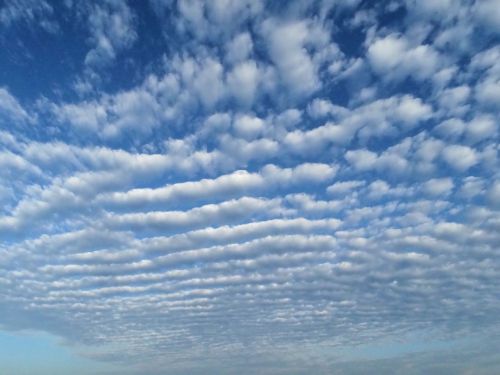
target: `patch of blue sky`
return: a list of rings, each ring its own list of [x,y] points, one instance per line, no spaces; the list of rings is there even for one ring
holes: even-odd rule
[[[3,331],[0,334],[0,372],[7,375],[11,374],[26,375],[36,374],[45,375],[61,375],[66,374],[70,371],[74,374],[78,375],[111,373],[118,370],[119,366],[103,362],[87,359],[73,347],[63,344],[60,338],[44,332],[26,331],[7,332]]]

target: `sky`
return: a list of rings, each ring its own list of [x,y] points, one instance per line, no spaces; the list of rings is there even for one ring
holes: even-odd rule
[[[80,375],[287,374],[500,374],[500,135],[500,2],[496,0],[307,0],[275,1],[252,0],[1,0],[0,5],[0,373],[8,375],[76,374]]]

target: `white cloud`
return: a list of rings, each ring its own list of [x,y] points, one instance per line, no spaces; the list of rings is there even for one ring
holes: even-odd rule
[[[58,31],[59,29],[58,23],[54,20],[54,9],[51,4],[43,0],[5,0],[0,8],[0,26],[8,28],[13,26],[20,22],[26,23],[29,28],[33,29],[39,27],[47,32],[54,33]]]
[[[376,72],[390,80],[400,80],[410,76],[416,80],[421,80],[429,78],[436,72],[441,63],[440,57],[433,47],[428,45],[422,45],[412,46],[405,37],[394,34],[391,34],[385,37],[375,40],[368,48],[367,55],[372,66]]]
[[[355,130],[346,126],[343,126],[330,123],[326,123],[325,125],[306,131],[297,130],[287,133],[283,141],[285,145],[289,147],[294,152],[301,154],[316,154],[321,153],[330,143],[339,144],[344,144],[353,137]]]
[[[368,150],[364,149],[358,150],[352,150],[348,151],[345,155],[346,160],[356,169],[362,171],[373,169],[375,166],[378,158],[377,154]]]
[[[466,130],[466,137],[472,142],[477,142],[485,139],[494,137],[496,133],[498,125],[493,117],[486,115],[474,117],[467,125]]]
[[[480,178],[473,176],[467,176],[463,181],[463,183],[460,189],[460,196],[470,199],[480,195],[484,192],[484,180]]]
[[[236,200],[226,201],[219,204],[210,204],[194,208],[188,211],[171,211],[139,213],[115,214],[108,217],[106,221],[106,225],[111,228],[152,230],[156,229],[163,230],[177,230],[180,228],[184,228],[204,227],[210,225],[239,221],[257,214],[265,215],[267,217],[280,216],[287,212],[282,208],[279,199],[270,200],[256,198],[244,197]]]
[[[494,181],[487,194],[490,202],[497,207],[500,206],[500,181]]]
[[[396,109],[395,117],[404,123],[406,127],[410,127],[414,126],[419,122],[427,119],[431,117],[432,113],[432,108],[427,104],[423,103],[420,98],[415,98],[408,95],[404,95],[400,100]]]
[[[458,145],[451,145],[446,147],[443,151],[443,157],[446,162],[453,168],[461,172],[463,172],[475,165],[479,162],[476,152],[471,148],[466,146]]]
[[[158,204],[182,200],[213,199],[224,197],[232,197],[244,194],[256,193],[274,189],[282,185],[287,186],[297,184],[303,184],[312,182],[319,183],[329,181],[335,174],[338,167],[319,163],[304,163],[291,168],[282,168],[272,165],[265,165],[259,173],[250,173],[245,170],[240,170],[212,179],[204,179],[196,181],[181,182],[154,189],[150,188],[133,189],[125,192],[118,192],[103,194],[96,198],[98,202],[116,205],[140,207],[148,204]]]
[[[344,156],[346,160],[354,169],[362,172],[367,171],[382,171],[391,174],[398,174],[403,175],[410,172],[411,166],[408,160],[409,152],[412,147],[413,142],[411,138],[405,138],[399,143],[388,148],[379,154],[366,149],[359,149],[347,151]]]
[[[67,124],[71,125],[76,133],[85,134],[94,134],[103,139],[120,139],[127,131],[137,137],[142,137],[150,135],[152,130],[159,125],[161,118],[161,109],[156,97],[150,92],[144,88],[140,87],[135,89],[118,93],[113,96],[104,96],[98,101],[94,101],[90,102],[84,101],[77,104],[67,103],[52,106],[52,110],[63,127]]]
[[[405,40],[394,35],[390,35],[382,39],[377,40],[369,46],[368,55],[372,64],[376,70],[382,72],[396,68],[401,61],[407,49],[407,44]]]
[[[234,128],[237,135],[249,140],[253,139],[260,135],[263,131],[265,126],[265,122],[261,119],[257,117],[253,117],[248,115],[243,115],[237,117],[234,122]]]
[[[443,90],[441,93],[438,100],[440,105],[448,114],[455,115],[459,115],[464,114],[468,110],[469,106],[466,104],[471,94],[471,90],[467,85],[463,85]]]
[[[333,104],[329,101],[324,99],[315,98],[308,107],[308,114],[314,118],[319,118],[327,116],[337,116],[341,117],[347,115],[348,111],[343,107]]]
[[[279,153],[279,144],[272,139],[264,138],[249,141],[239,138],[235,138],[228,135],[222,135],[219,140],[221,149],[226,155],[228,157],[233,159],[238,163],[242,163],[244,164],[250,160],[268,160]]]
[[[250,56],[252,52],[253,48],[253,44],[251,36],[248,32],[244,32],[234,37],[226,46],[226,53],[225,60],[232,64],[239,63],[247,60]]]
[[[486,79],[478,84],[475,88],[475,95],[477,100],[484,105],[489,106],[497,107],[500,100],[500,79]]]
[[[209,40],[214,41],[231,39],[240,29],[243,24],[252,20],[258,16],[263,10],[263,3],[259,0],[244,0],[240,1],[230,0],[217,0],[213,1],[197,0],[181,0],[177,2],[173,2],[168,0],[152,0],[153,8],[163,22],[172,20],[170,18],[175,12],[176,16],[174,24],[177,30],[181,35],[188,34],[195,39],[203,41]],[[168,33],[168,28],[165,28],[164,32]]]
[[[0,120],[9,123],[11,121],[12,125],[26,122],[30,120],[30,116],[19,102],[6,88],[0,87]]]
[[[160,109],[156,100],[150,93],[144,90],[136,90],[117,94],[114,98],[109,110],[111,115],[108,123],[104,128],[102,132],[103,136],[113,138],[117,136],[121,136],[126,132],[131,132],[137,134],[150,134],[151,130],[159,124],[159,115]]]
[[[496,46],[477,54],[471,59],[470,70],[475,73],[482,73],[474,89],[476,100],[484,106],[493,108],[494,109],[498,107],[498,100],[500,96],[500,64],[498,63],[500,54],[500,49]]]
[[[485,29],[493,33],[500,33],[500,2],[497,0],[484,0],[476,3],[474,9],[476,13],[476,17],[487,26]]]
[[[339,195],[348,193],[357,188],[366,184],[365,183],[364,181],[354,180],[352,181],[345,181],[337,182],[331,185],[327,188],[327,192],[330,194],[335,195]]]
[[[463,133],[466,127],[466,125],[463,120],[455,118],[447,119],[435,127],[435,132],[445,138],[453,139],[458,139]]]
[[[414,11],[418,13],[422,13],[429,17],[436,18],[442,17],[446,15],[452,5],[452,0],[431,1],[433,0],[405,0],[406,4]]]
[[[294,179],[316,183],[331,179],[335,175],[337,168],[329,165],[318,163],[306,163],[298,166],[293,169]]]
[[[422,190],[427,194],[432,196],[445,195],[449,195],[454,187],[453,179],[449,178],[436,178],[428,181],[423,184]]]
[[[419,159],[428,162],[433,162],[440,153],[445,145],[442,141],[432,138],[425,138],[420,144],[415,156]]]
[[[255,62],[253,61],[247,61],[239,64],[228,74],[227,83],[232,96],[236,98],[237,102],[247,108],[252,106],[256,95],[260,80],[259,71]]]
[[[105,124],[107,120],[107,112],[105,106],[99,103],[93,102],[82,102],[77,105],[75,104],[65,104],[54,108],[56,115],[61,123],[69,123],[77,129],[77,131],[90,132],[98,132]]]
[[[300,96],[307,95],[319,89],[320,83],[317,77],[317,72],[310,55],[304,47],[309,37],[309,32],[308,25],[304,22],[287,23],[281,24],[273,20],[267,20],[263,26],[263,30],[266,36],[268,44],[268,48],[270,57],[277,68],[284,85],[286,86],[292,96]]]
[[[286,142],[293,146],[298,147],[303,143],[311,142],[316,146],[325,145],[330,142],[343,144],[351,140],[358,133],[358,137],[365,141],[372,137],[381,137],[385,135],[393,135],[396,131],[395,126],[401,128],[406,131],[433,117],[433,111],[431,106],[420,99],[410,95],[399,95],[384,99],[378,99],[349,110],[345,108],[316,100],[308,107],[308,112],[314,117],[323,116],[327,113],[339,118],[338,124],[329,122],[323,125],[307,131],[296,131],[287,135]]]
[[[97,67],[105,65],[114,60],[119,52],[129,47],[136,41],[137,37],[134,22],[134,15],[132,11],[126,3],[112,0],[108,0],[102,3],[94,5],[89,11],[88,19],[90,36],[93,47],[87,54],[85,58],[85,63],[93,67]]]
[[[0,151],[0,167],[2,170],[2,174],[5,178],[9,177],[12,178],[24,174],[30,174],[39,176],[43,175],[42,171],[35,165],[31,164],[31,163],[20,156],[11,152],[7,151]]]
[[[191,83],[201,102],[206,108],[213,108],[218,101],[225,95],[225,88],[223,80],[223,67],[219,62],[209,58],[202,62],[197,72],[195,77],[193,77]]]
[[[368,192],[369,190],[368,197],[371,198],[378,199],[388,195],[389,194],[391,190],[391,186],[386,182],[382,180],[377,180],[373,182],[368,186]]]
[[[346,202],[339,200],[317,200],[312,196],[308,194],[304,193],[300,193],[296,194],[293,194],[286,196],[286,200],[294,207],[298,208],[302,211],[311,214],[317,214],[322,215],[340,212],[345,206]]]

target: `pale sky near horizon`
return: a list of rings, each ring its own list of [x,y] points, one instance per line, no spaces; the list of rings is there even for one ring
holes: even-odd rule
[[[287,1],[241,0],[4,0],[0,2],[0,375],[49,375],[318,374],[500,374],[500,241],[500,0],[295,0]]]

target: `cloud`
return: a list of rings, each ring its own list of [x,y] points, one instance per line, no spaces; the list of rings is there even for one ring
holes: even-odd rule
[[[77,104],[69,103],[54,105],[51,109],[59,123],[63,125],[69,124],[77,134],[92,135],[102,139],[121,139],[125,133],[133,134],[137,137],[146,137],[150,135],[153,129],[159,125],[162,118],[161,111],[157,99],[149,90],[142,88],[118,93],[112,97],[105,96],[96,101],[84,101]]]
[[[376,40],[368,46],[367,56],[375,72],[381,75],[388,80],[401,80],[410,77],[418,81],[429,78],[433,75],[441,64],[441,59],[438,53],[430,45],[422,45],[412,46],[405,37],[395,34],[391,34],[385,37]]]
[[[332,104],[330,101],[323,99],[315,98],[312,102],[308,107],[308,113],[314,118],[319,118],[327,116],[342,116],[347,114],[348,112],[346,109],[340,106]]]
[[[102,3],[91,6],[88,16],[88,24],[90,35],[90,41],[92,48],[85,57],[85,64],[94,67],[101,67],[106,65],[115,60],[118,53],[125,49],[130,47],[137,39],[137,34],[134,25],[134,16],[132,11],[126,3],[110,0]]]
[[[321,103],[316,98],[308,109],[314,118],[318,115],[318,111],[326,111],[338,118],[338,123],[329,122],[309,130],[295,130],[286,134],[283,141],[293,152],[301,154],[312,154],[320,152],[330,145],[346,145],[356,138],[366,142],[371,138],[394,134],[397,127],[407,131],[417,126],[431,117],[433,113],[432,108],[420,99],[407,95],[372,101],[350,110],[339,106],[330,106],[326,103]],[[317,107],[322,105],[322,109]]]
[[[0,87],[0,108],[1,112],[0,116],[0,120],[8,125],[13,125],[22,124],[30,120],[31,118],[27,111],[23,107],[19,102],[6,88]]]
[[[223,68],[220,63],[211,59],[207,59],[202,64],[199,71],[197,72],[197,76],[193,78],[192,84],[195,91],[198,95],[202,104],[206,107],[209,108],[213,107],[224,94],[224,85],[222,79]]]
[[[413,126],[420,121],[428,119],[432,113],[432,109],[429,105],[422,103],[421,99],[406,95],[402,97],[396,110],[396,118],[401,120],[407,126]]]
[[[6,0],[0,10],[0,25],[6,28],[11,27],[17,23],[24,22],[28,27],[33,28],[39,27],[45,31],[50,33],[54,33],[58,31],[58,23],[53,19],[54,15],[54,10],[53,6],[45,1],[22,0],[18,1]]]
[[[107,119],[107,112],[105,106],[94,102],[84,102],[77,105],[73,104],[66,104],[55,108],[55,112],[61,122],[70,122],[78,131],[89,132],[97,132],[105,123]]]
[[[479,103],[486,107],[495,108],[497,107],[499,92],[499,85],[500,73],[498,61],[498,57],[500,54],[500,50],[496,46],[475,55],[471,60],[470,67],[473,72],[482,71],[484,72],[475,87],[475,97]]]
[[[327,192],[330,194],[343,194],[355,189],[358,187],[362,186],[366,183],[363,181],[356,180],[354,181],[345,181],[337,182],[327,188]]]
[[[498,206],[500,203],[500,183],[499,181],[495,181],[488,192],[488,199],[496,206]]]
[[[466,125],[462,119],[456,118],[453,118],[446,120],[441,123],[434,128],[435,132],[442,136],[446,138],[455,139],[459,138],[463,133],[465,129]]]
[[[467,104],[471,91],[469,87],[465,85],[461,85],[463,86],[459,86],[443,90],[440,95],[439,99],[439,103],[441,107],[445,109],[448,113],[453,114],[459,114],[462,112],[467,111],[468,107]]]
[[[237,102],[245,107],[251,107],[254,101],[259,83],[259,71],[255,62],[253,61],[247,61],[239,64],[228,74],[228,86],[232,96],[236,98]]]
[[[362,171],[372,169],[375,165],[378,159],[377,154],[368,150],[364,149],[358,150],[351,150],[346,153],[345,157],[348,162],[355,168]]]
[[[466,135],[469,140],[474,143],[493,136],[496,134],[497,129],[497,125],[493,117],[486,115],[478,116],[472,119],[468,124],[466,128]]]
[[[478,158],[476,152],[471,148],[466,146],[456,145],[448,145],[443,151],[443,157],[446,162],[453,168],[459,171],[463,172],[470,168],[478,163]]]
[[[480,21],[485,23],[489,31],[493,33],[500,33],[500,13],[498,9],[498,5],[499,5],[497,0],[487,0],[482,2],[475,4],[475,9],[476,15]]]
[[[276,66],[283,83],[292,95],[298,97],[309,94],[317,90],[320,84],[318,80],[315,66],[310,55],[304,47],[310,36],[310,30],[305,22],[300,22],[281,24],[273,20],[268,20],[263,24],[262,29],[265,34],[268,45],[269,56]]]
[[[472,176],[468,176],[463,180],[463,184],[460,190],[460,195],[467,198],[473,198],[478,196],[484,193],[484,181],[480,178]]]
[[[216,1],[194,0],[182,0],[177,3],[177,10],[180,16],[177,20],[177,27],[182,32],[190,33],[200,40],[222,38],[227,38],[233,35],[243,23],[248,21],[259,15],[263,9],[263,5],[261,1],[251,1],[247,0],[241,1]],[[172,10],[172,4],[164,0],[162,5],[171,12]]]
[[[423,186],[423,191],[428,194],[432,196],[442,195],[446,195],[450,193],[454,186],[453,180],[450,178],[441,178],[439,179],[432,179],[426,182]]]
[[[253,49],[253,43],[251,35],[247,32],[245,32],[235,36],[226,46],[226,51],[225,60],[232,64],[239,63],[246,61],[251,54]]]
[[[159,204],[167,202],[173,202],[184,199],[194,200],[201,199],[214,199],[218,197],[227,197],[260,192],[275,189],[283,185],[288,186],[312,182],[317,183],[328,182],[335,174],[338,167],[319,163],[304,163],[291,168],[280,168],[271,164],[264,166],[259,173],[250,173],[245,170],[240,170],[212,179],[203,179],[199,181],[182,182],[155,189],[148,188],[136,189],[125,192],[117,192],[96,197],[98,201],[119,204],[142,206],[149,203]]]
[[[500,84],[497,79],[496,81],[492,79],[487,79],[477,85],[475,89],[476,91],[476,97],[478,101],[488,106],[493,106],[493,107],[497,106],[498,100],[500,97]]]
[[[250,140],[255,138],[263,132],[265,127],[265,122],[261,119],[257,117],[253,117],[246,115],[236,117],[233,127],[234,126],[236,134],[246,139]]]
[[[168,230],[176,230],[180,228],[189,228],[204,227],[211,223],[216,224],[238,221],[260,213],[272,216],[286,212],[280,208],[279,201],[270,201],[254,198],[248,198],[244,197],[237,200],[229,201],[218,204],[211,204],[191,209],[187,212],[169,211],[163,212],[131,213],[120,215],[112,215],[106,221],[110,228],[127,228],[149,230],[159,229]]]

